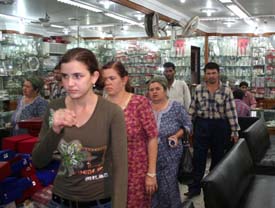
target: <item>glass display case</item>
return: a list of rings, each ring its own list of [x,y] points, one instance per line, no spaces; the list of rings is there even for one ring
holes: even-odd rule
[[[29,36],[18,34],[4,34],[0,42],[0,76],[3,82],[2,88],[1,89],[5,88],[5,89],[9,88],[7,86],[11,77],[15,85],[22,75],[24,76],[30,73],[37,73],[42,67],[41,63],[42,61],[42,39],[37,37]],[[4,77],[10,77],[6,79]]]
[[[275,98],[275,50],[268,50],[266,53],[266,63],[265,80],[265,90],[266,88],[265,92],[267,97],[271,98]]]
[[[250,43],[250,39],[246,37],[239,37],[235,36],[225,37],[218,37],[209,37],[209,61],[215,62],[219,64],[221,68],[221,73],[223,76],[223,81],[227,81],[233,86],[242,81],[247,81],[249,84],[251,81],[252,72],[251,68]]]
[[[275,128],[275,109],[254,109],[252,110],[251,111],[251,115],[252,117],[256,117],[260,118],[263,117],[265,121],[268,128]]]
[[[162,75],[163,71],[162,66],[167,61],[173,62],[176,66],[176,78],[181,80],[182,79],[190,84],[191,70],[191,46],[195,46],[201,49],[200,58],[201,68],[204,64],[204,47],[205,37],[194,37],[190,38],[187,38],[175,40],[145,39],[123,40],[82,40],[79,42],[74,42],[69,45],[68,48],[72,48],[77,46],[87,48],[93,51],[96,55],[99,61],[100,65],[102,65],[114,59],[123,62],[129,73],[131,86],[134,88],[134,92],[138,94],[145,94],[147,89],[146,82],[156,75]]]
[[[145,95],[147,91],[147,83],[153,76],[158,74],[158,70],[161,63],[160,60],[160,56],[159,49],[158,40],[132,40],[124,41],[120,40],[115,42],[115,46],[116,50],[115,59],[122,62],[124,64],[128,71],[130,79],[130,83],[135,93]]]
[[[5,129],[5,124],[9,122],[14,109],[16,108],[16,101],[18,96],[22,94],[22,81],[26,75],[31,73],[38,74],[42,67],[42,38],[37,37],[18,34],[3,34],[0,43],[0,129]]]
[[[252,92],[256,98],[275,98],[275,66],[273,60],[275,56],[275,52],[271,50],[272,46],[268,37],[244,37],[236,36],[224,37],[211,36],[209,39],[209,61],[213,61],[218,63],[221,67],[221,73],[225,78],[232,86],[237,85],[242,81],[248,82]]]
[[[180,38],[182,39],[172,40],[166,40],[166,42],[163,42],[163,40],[160,40],[160,44],[161,46],[160,50],[161,54],[161,60],[162,64],[169,61],[169,62],[173,62],[176,66],[176,79],[180,80],[184,80],[189,84],[191,84],[191,46],[195,46],[199,48],[200,48],[200,68],[203,68],[204,64],[204,54],[205,44],[204,46],[205,41],[205,37],[199,36],[200,37]]]

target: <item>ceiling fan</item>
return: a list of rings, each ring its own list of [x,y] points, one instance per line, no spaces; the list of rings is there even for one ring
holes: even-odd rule
[[[192,17],[192,18],[187,21],[186,22],[183,18],[179,21],[175,21],[167,23],[166,23],[159,21],[159,17],[157,13],[153,12],[154,13],[146,14],[144,19],[145,29],[147,36],[152,37],[158,37],[167,36],[167,31],[170,25],[172,33],[172,38],[177,35],[176,27],[180,27],[181,31],[181,35],[184,37],[188,37],[194,35],[198,27],[199,23],[199,17],[197,16]]]
[[[31,23],[36,24],[38,24],[44,27],[49,27],[51,26],[50,17],[47,12],[46,12],[44,17],[41,17],[37,19],[39,20],[31,21]]]

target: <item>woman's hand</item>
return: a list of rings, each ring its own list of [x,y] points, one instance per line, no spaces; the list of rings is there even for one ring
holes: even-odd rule
[[[76,116],[74,112],[68,109],[60,109],[56,111],[55,111],[53,115],[53,119],[52,128],[55,133],[59,134],[65,126],[70,127],[76,125]]]
[[[170,147],[174,148],[178,146],[179,140],[178,142],[178,137],[175,135],[173,135],[168,138],[168,143]]]
[[[155,192],[156,192],[158,187],[157,186],[157,181],[156,176],[153,177],[146,175],[145,179],[145,183],[146,193],[150,195],[151,195]]]

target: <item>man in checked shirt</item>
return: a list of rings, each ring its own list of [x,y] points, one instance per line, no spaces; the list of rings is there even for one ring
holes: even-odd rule
[[[190,105],[189,112],[194,123],[194,139],[193,146],[194,150],[193,155],[193,163],[194,171],[193,169],[194,182],[188,186],[189,192],[185,193],[189,199],[201,193],[201,180],[204,176],[206,165],[208,149],[210,148],[211,152],[211,163],[210,170],[222,159],[228,146],[230,141],[237,142],[238,138],[238,130],[240,130],[238,123],[234,99],[231,89],[227,86],[221,83],[219,76],[219,65],[210,61],[204,68],[204,82],[197,86]]]

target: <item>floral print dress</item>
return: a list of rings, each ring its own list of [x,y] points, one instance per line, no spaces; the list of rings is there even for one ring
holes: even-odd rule
[[[156,193],[154,193],[152,201],[152,208],[182,208],[177,176],[179,165],[183,150],[183,146],[181,140],[176,147],[172,148],[168,145],[168,138],[176,133],[179,129],[183,127],[190,132],[192,127],[192,124],[189,116],[184,107],[179,102],[175,101],[169,101],[167,108],[163,110],[158,112],[154,111],[154,113],[157,123],[159,133],[158,138],[158,147],[157,170],[157,177],[158,189]]]
[[[148,139],[157,137],[157,128],[156,123],[152,109],[148,100],[146,97],[138,95],[132,95],[130,100],[124,111],[125,118],[127,130],[128,144],[128,187],[127,208],[146,208],[150,207],[150,200],[148,196],[145,191],[145,179],[148,168],[148,156],[147,149]]]

